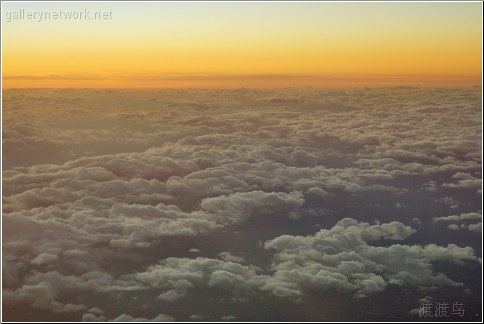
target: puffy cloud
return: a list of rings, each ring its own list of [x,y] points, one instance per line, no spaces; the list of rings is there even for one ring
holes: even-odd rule
[[[266,283],[265,288],[280,296],[288,296],[295,298],[315,290],[346,291],[354,293],[357,298],[383,290],[389,285],[410,286],[414,287],[447,285],[452,286],[463,286],[463,284],[455,281],[440,273],[434,274],[431,262],[438,261],[456,262],[462,260],[475,260],[474,250],[468,246],[463,248],[452,244],[445,247],[432,244],[424,246],[395,244],[387,246],[372,246],[368,242],[380,239],[402,240],[414,232],[411,228],[397,222],[378,225],[371,225],[351,219],[344,219],[328,230],[324,229],[311,236],[297,236],[283,235],[265,243],[266,248],[276,251],[273,264],[274,273],[273,278]]]
[[[218,257],[222,260],[228,262],[232,262],[242,264],[246,262],[244,258],[241,256],[234,255],[228,252],[222,252],[218,254]]]
[[[482,222],[480,222],[476,224],[469,224],[468,226],[468,230],[471,231],[478,232],[482,232]]]
[[[194,321],[198,321],[203,320],[204,316],[201,314],[194,314],[190,315],[189,319]]]
[[[78,304],[64,303],[57,301],[57,291],[48,282],[41,282],[33,284],[25,284],[22,288],[15,291],[3,291],[3,297],[7,306],[12,305],[16,305],[29,306],[42,309],[49,310],[56,313],[71,312],[77,312],[85,309],[86,305]]]
[[[104,315],[104,311],[96,307],[92,307],[94,308],[89,309],[86,313],[82,315],[82,321],[85,322],[95,322],[106,321],[106,317]]]
[[[232,262],[198,257],[197,259],[179,258],[169,258],[154,266],[149,267],[146,271],[127,276],[124,280],[134,280],[143,286],[151,288],[164,288],[163,292],[157,298],[166,301],[174,301],[186,295],[188,291],[197,287],[209,287],[225,289],[237,294],[238,292],[252,290],[258,283],[255,268],[249,266],[245,266]]]
[[[446,183],[442,184],[443,187],[454,188],[462,188],[473,189],[477,189],[482,187],[482,181],[481,179],[477,179],[471,178],[473,179],[463,179],[459,180],[455,183]]]
[[[173,317],[162,314],[160,314],[155,317],[151,319],[143,318],[136,318],[130,315],[124,314],[123,314],[119,316],[110,321],[115,322],[174,322],[175,320]]]
[[[235,193],[229,196],[221,196],[202,200],[201,204],[201,208],[209,212],[229,218],[233,222],[237,222],[251,216],[255,213],[262,215],[267,214],[284,214],[302,207],[304,200],[300,192],[292,192],[288,194],[284,193],[268,193],[261,191],[253,191],[245,193]]]
[[[48,253],[41,253],[35,258],[31,261],[34,264],[39,265],[47,263],[49,263],[58,259],[57,255]]]
[[[466,224],[464,223],[459,225],[454,223],[447,226],[448,229],[457,231],[458,230],[466,229],[473,232],[482,232],[482,222],[474,224]]]
[[[469,213],[464,213],[456,215],[443,216],[439,217],[434,217],[433,220],[435,222],[448,222],[450,221],[459,222],[459,224],[453,223],[448,225],[447,228],[451,230],[457,230],[466,229],[473,232],[482,232],[482,216],[481,212],[467,212]],[[469,224],[465,223],[470,221],[470,222],[477,221],[481,222]]]
[[[225,252],[220,254],[221,260],[199,257],[195,259],[185,258],[169,258],[154,266],[150,266],[145,271],[124,276],[118,283],[116,289],[133,289],[144,290],[148,289],[161,290],[158,299],[169,302],[174,302],[186,296],[190,290],[215,288],[225,290],[236,296],[265,292],[283,298],[298,299],[306,295],[321,291],[330,291],[354,294],[355,297],[364,297],[384,290],[390,285],[410,287],[431,287],[446,286],[463,287],[464,285],[449,278],[444,273],[435,273],[431,263],[438,261],[452,262],[473,261],[477,259],[471,247],[461,247],[451,244],[445,247],[431,244],[425,246],[395,244],[387,246],[376,246],[368,244],[381,239],[392,240],[402,240],[416,232],[409,227],[397,222],[374,225],[346,218],[329,229],[323,229],[311,236],[297,236],[283,235],[265,243],[265,249],[276,250],[271,271],[265,272],[256,266],[239,264],[244,261]]]
[[[85,322],[107,322],[105,321],[112,322],[173,322],[176,320],[172,317],[164,314],[160,314],[155,317],[150,319],[141,317],[134,317],[130,315],[126,314],[122,314],[118,316],[113,319],[106,319],[104,312],[100,309],[95,307],[90,309],[86,313],[82,315],[82,321]]]
[[[444,196],[437,199],[435,201],[441,204],[449,206],[449,208],[454,209],[458,207],[459,207],[459,201],[456,199],[448,196]]]
[[[449,224],[447,227],[448,229],[453,230],[459,230],[461,227],[459,225],[455,224]]]
[[[454,221],[473,220],[479,220],[483,219],[481,213],[474,212],[470,212],[468,213],[464,213],[457,215],[452,215],[439,217],[435,217],[434,216],[433,221],[437,222],[442,221]]]

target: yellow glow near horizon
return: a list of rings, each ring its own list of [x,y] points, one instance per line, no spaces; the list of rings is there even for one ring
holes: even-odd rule
[[[209,87],[238,86],[331,86],[333,81],[337,86],[372,85],[479,85],[481,80],[482,36],[481,3],[22,3],[3,3],[2,31],[3,37],[3,87],[149,87],[192,86]],[[6,13],[22,10],[29,11],[100,11],[112,13],[112,19],[96,21],[88,20],[54,20],[38,22],[29,20],[7,20]],[[257,75],[273,75],[268,78]]]

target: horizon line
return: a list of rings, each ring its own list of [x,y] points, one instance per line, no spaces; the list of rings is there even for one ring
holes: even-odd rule
[[[272,73],[196,73],[172,72],[170,73],[128,73],[94,74],[57,74],[35,75],[8,75],[2,76],[2,89],[21,88],[277,88],[300,87],[335,88],[378,87],[394,87],[398,86],[427,87],[469,87],[482,86],[482,74],[414,74],[410,73],[404,74],[382,73],[314,73],[310,74]]]

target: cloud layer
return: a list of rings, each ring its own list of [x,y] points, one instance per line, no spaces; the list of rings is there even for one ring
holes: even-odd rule
[[[477,295],[475,274],[480,273],[481,191],[480,90],[397,88],[334,90],[303,88],[279,90],[238,89],[234,90],[9,90],[4,94],[3,243],[3,293],[6,319],[26,319],[30,316],[41,316],[46,320],[148,320],[245,319],[251,311],[226,313],[212,308],[183,310],[193,298],[203,303],[213,299],[238,307],[249,300],[275,311],[303,300],[309,304],[328,292],[353,300],[356,309],[364,308],[358,302],[384,295],[389,300],[396,298],[395,289],[409,289],[418,294],[438,293],[444,286],[457,294]]]

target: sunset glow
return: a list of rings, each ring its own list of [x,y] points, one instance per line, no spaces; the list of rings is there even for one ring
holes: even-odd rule
[[[481,78],[481,3],[148,3],[135,9],[136,3],[30,3],[5,3],[3,7],[3,87],[224,87],[254,86],[258,87],[303,86],[343,87],[375,85],[467,86],[479,85]],[[30,11],[49,12],[60,11],[84,11],[110,13],[110,19],[95,20],[63,19],[38,21],[16,18],[14,13],[26,8]]]

